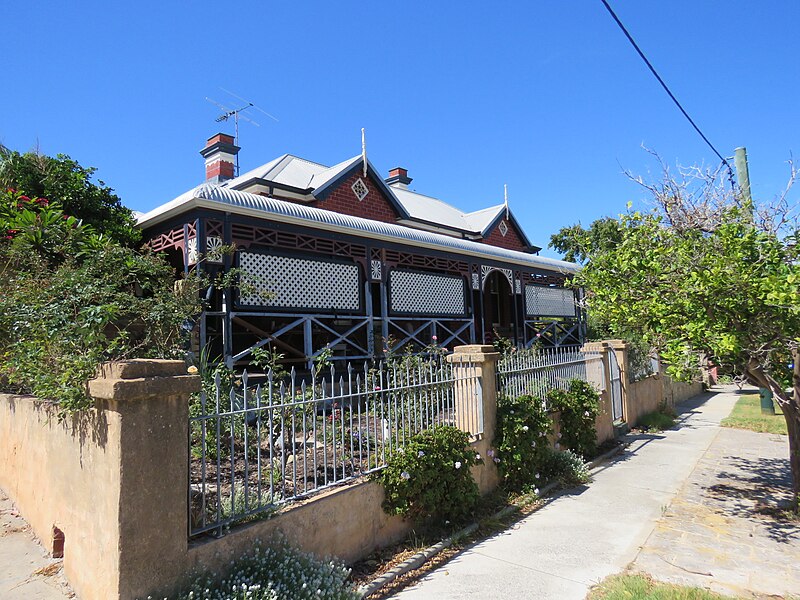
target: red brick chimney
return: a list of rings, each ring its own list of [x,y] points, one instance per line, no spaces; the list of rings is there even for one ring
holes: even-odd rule
[[[400,167],[395,167],[389,171],[389,177],[384,181],[389,185],[394,185],[399,188],[406,189],[413,179],[409,177],[407,169]]]
[[[200,151],[201,155],[205,158],[206,174],[206,182],[219,183],[226,180],[232,179],[235,175],[235,169],[236,157],[240,148],[234,144],[234,140],[233,136],[223,133],[219,133],[209,138],[204,149]]]

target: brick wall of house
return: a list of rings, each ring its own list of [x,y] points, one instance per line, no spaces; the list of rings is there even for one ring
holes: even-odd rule
[[[315,207],[326,210],[389,223],[395,223],[399,216],[388,200],[369,176],[364,178],[359,170],[348,178],[335,189],[324,199],[313,203]],[[358,178],[362,179],[369,189],[369,194],[360,202],[351,187]]]
[[[508,230],[505,236],[501,234],[498,221],[498,226],[495,226],[488,236],[482,240],[484,243],[495,246],[518,251],[525,251],[525,244],[512,223],[507,222]]]

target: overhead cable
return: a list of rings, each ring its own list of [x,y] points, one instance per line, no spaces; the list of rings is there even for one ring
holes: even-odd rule
[[[734,173],[729,163],[709,140],[690,116],[666,84],[645,55],[637,43],[606,0],[600,0],[641,58],[669,96],[681,112],[704,141],[719,158],[728,170],[729,178],[732,186],[734,186]]]

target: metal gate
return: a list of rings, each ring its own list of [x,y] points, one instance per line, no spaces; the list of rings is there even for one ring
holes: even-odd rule
[[[608,352],[610,371],[609,376],[610,382],[610,390],[612,410],[612,418],[614,422],[623,421],[624,419],[622,399],[622,391],[620,369],[615,352],[612,350]]]

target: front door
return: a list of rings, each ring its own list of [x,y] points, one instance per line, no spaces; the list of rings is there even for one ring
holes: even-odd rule
[[[483,321],[484,343],[491,343],[497,337],[505,338],[515,343],[514,302],[513,292],[506,277],[500,272],[494,270],[485,278],[483,293]]]

